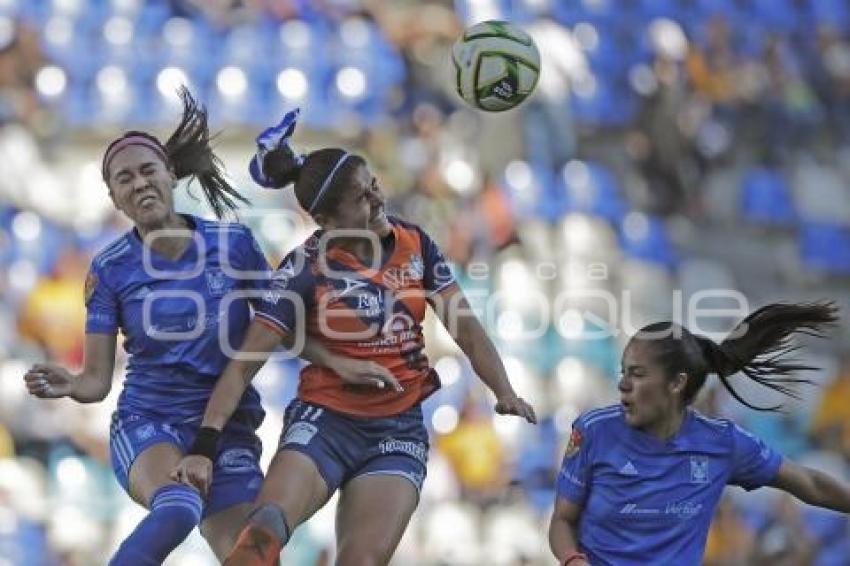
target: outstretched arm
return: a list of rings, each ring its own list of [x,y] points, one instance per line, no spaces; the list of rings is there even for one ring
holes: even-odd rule
[[[68,396],[81,403],[99,402],[105,398],[111,390],[116,347],[116,334],[87,333],[84,346],[84,362],[82,372],[73,374],[63,367],[55,363],[34,364],[23,378],[29,393],[40,398],[58,398]]]
[[[850,513],[850,485],[818,470],[802,466],[786,459],[781,465],[771,485],[793,495],[805,503],[845,513]]]
[[[494,345],[471,308],[459,285],[453,284],[429,300],[435,312],[450,334],[470,360],[475,371],[480,378],[495,395],[497,399],[495,410],[501,414],[511,414],[523,417],[529,422],[536,424],[537,420],[533,408],[526,402],[517,396],[509,381],[503,364]]]

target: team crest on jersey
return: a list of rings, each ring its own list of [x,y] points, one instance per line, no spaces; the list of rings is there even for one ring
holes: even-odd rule
[[[211,297],[221,297],[230,289],[229,281],[225,273],[220,269],[210,269],[206,271],[206,280],[209,293]]]
[[[704,484],[709,482],[708,465],[708,458],[704,456],[690,456],[690,483],[697,484]]]
[[[98,278],[93,271],[89,271],[89,272],[85,281],[84,296],[85,304],[88,304],[94,292],[98,282]]]
[[[581,448],[582,440],[582,434],[577,428],[573,428],[567,447],[565,451],[565,458],[570,458],[577,454]]]
[[[421,280],[424,275],[424,265],[423,258],[418,254],[411,254],[409,261],[408,271],[411,277],[415,280]]]

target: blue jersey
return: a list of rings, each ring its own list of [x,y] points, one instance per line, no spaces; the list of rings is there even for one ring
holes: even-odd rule
[[[677,434],[666,442],[626,424],[621,406],[617,405],[587,412],[574,421],[572,436],[557,481],[557,494],[583,507],[578,528],[579,546],[593,564],[639,565],[660,564],[695,565],[701,564],[709,526],[723,490],[727,484],[738,485],[749,490],[769,484],[774,478],[781,464],[781,457],[761,441],[728,420],[708,418],[689,409]]]
[[[201,418],[215,382],[228,362],[227,350],[239,350],[251,316],[250,303],[266,288],[270,271],[266,260],[248,228],[242,225],[207,221],[196,217],[186,216],[193,228],[193,239],[181,257],[172,261],[145,247],[134,228],[99,252],[94,259],[86,283],[87,333],[115,334],[120,328],[125,338],[122,346],[129,355],[124,389],[118,401],[118,411],[178,422],[186,422]],[[236,415],[259,422],[263,413],[257,392],[250,386],[240,401]]]

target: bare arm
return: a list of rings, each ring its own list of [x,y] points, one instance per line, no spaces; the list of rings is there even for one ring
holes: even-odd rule
[[[116,334],[107,334],[92,333],[86,335],[84,347],[84,365],[81,373],[73,374],[60,365],[51,363],[35,364],[23,377],[30,393],[41,398],[51,398],[70,397],[81,403],[99,402],[105,398],[111,390],[115,359],[116,345]]]
[[[813,505],[845,513],[850,513],[850,485],[818,470],[801,466],[787,459],[784,460],[771,485],[787,492],[804,502]]]
[[[302,351],[299,356],[310,363],[330,369],[336,373],[344,383],[359,385],[372,385],[379,389],[389,388],[399,392],[404,390],[395,377],[385,368],[376,362],[372,361],[350,358],[334,354],[317,339],[308,335]]]
[[[271,353],[282,341],[284,337],[273,330],[266,324],[259,322],[255,319],[249,326],[241,347],[235,358],[230,361],[217,381],[207,405],[201,426],[222,430],[225,425],[237,407],[241,398],[252,379],[269,358]]]
[[[476,373],[485,384],[495,395],[497,399],[496,411],[502,414],[514,414],[526,418],[529,422],[537,423],[533,408],[516,395],[509,381],[503,364],[494,345],[476,316],[459,286],[455,284],[442,291],[429,301],[438,317],[461,349],[470,360]]]
[[[567,556],[574,552],[578,551],[578,524],[582,510],[580,506],[564,497],[557,497],[549,528],[549,539],[550,549],[560,564]],[[569,561],[569,566],[578,566],[588,564],[585,560],[577,558]]]

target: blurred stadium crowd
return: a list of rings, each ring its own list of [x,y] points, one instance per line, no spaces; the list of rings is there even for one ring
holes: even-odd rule
[[[398,564],[549,564],[545,533],[556,470],[571,421],[581,410],[614,400],[620,348],[628,328],[709,308],[697,321],[706,333],[731,329],[736,297],[755,307],[773,300],[831,298],[850,309],[850,4],[845,0],[408,0],[0,0],[0,540],[0,565],[100,564],[143,513],[118,488],[108,464],[107,422],[120,386],[121,371],[109,399],[96,406],[28,399],[21,380],[29,363],[49,359],[76,367],[81,361],[84,319],[83,282],[91,255],[128,226],[113,210],[99,175],[99,159],[106,141],[130,126],[161,131],[176,117],[175,86],[185,82],[208,105],[222,155],[234,180],[255,203],[239,219],[251,225],[273,264],[306,235],[309,225],[282,221],[267,209],[297,209],[292,197],[256,190],[244,172],[255,132],[298,104],[305,120],[298,137],[305,148],[335,142],[366,154],[390,198],[390,209],[421,223],[442,245],[498,344],[516,388],[544,418],[537,428],[498,418],[445,333],[430,325],[430,353],[445,387],[425,405],[433,446],[423,500],[396,558]],[[729,490],[710,533],[705,564],[850,564],[850,528],[847,518],[765,493]],[[810,360],[824,369],[809,376],[816,382],[785,414],[758,414],[736,405],[719,388],[710,388],[698,403],[703,412],[733,417],[789,456],[848,478],[850,461],[850,363],[848,333],[840,327]],[[488,116],[462,107],[449,79],[447,49],[466,24],[494,17],[520,22],[534,35],[544,59],[538,92],[518,111]],[[257,379],[268,413],[262,432],[266,447],[275,445],[283,408],[294,393],[298,364],[269,363]],[[296,534],[286,563],[321,564],[333,557],[333,511],[329,507]],[[214,563],[201,538],[194,534],[168,562],[176,566]],[[178,209],[205,213],[189,187],[178,199]],[[762,405],[772,401],[762,391],[745,392]]]

